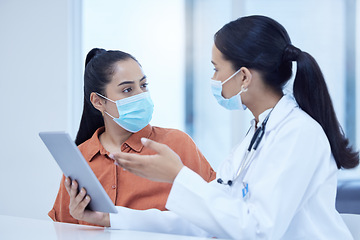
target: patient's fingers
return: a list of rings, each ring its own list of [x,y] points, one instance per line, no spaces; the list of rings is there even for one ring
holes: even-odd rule
[[[140,155],[136,154],[120,152],[116,153],[112,153],[108,156],[111,158],[115,160],[115,161],[119,159],[126,159],[131,161],[134,160],[136,161]]]
[[[69,194],[71,198],[74,197],[76,197],[78,193],[79,189],[78,191],[78,184],[76,180],[73,180],[71,183],[70,190]]]
[[[169,147],[167,145],[160,143],[157,142],[146,138],[141,138],[141,141],[144,146],[149,148],[155,151],[160,154],[160,155],[165,154]]]
[[[78,208],[77,210],[82,213],[86,210],[85,209],[89,203],[90,201],[91,200],[89,195],[88,195],[78,204]]]
[[[86,194],[86,191],[83,187],[77,195],[76,194],[75,200],[74,198],[76,204],[78,204],[85,198]]]
[[[70,195],[70,187],[71,179],[67,177],[66,179],[65,177],[64,185],[69,195]]]

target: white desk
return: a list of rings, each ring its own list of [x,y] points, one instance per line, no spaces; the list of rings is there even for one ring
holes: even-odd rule
[[[50,221],[34,219],[14,217],[10,216],[0,215],[0,240],[20,240],[25,239],[29,240],[33,239],[40,240],[44,239],[49,240],[55,239],[56,240],[99,240],[97,239],[106,240],[125,240],[129,239],[134,240],[140,239],[153,240],[195,240],[206,239],[186,236],[163,234],[146,232],[142,232],[122,230],[109,230],[104,228],[80,225],[75,224],[59,223]]]

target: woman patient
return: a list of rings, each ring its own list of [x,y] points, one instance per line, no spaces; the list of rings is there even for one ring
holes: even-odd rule
[[[75,142],[107,193],[115,205],[140,210],[155,208],[161,210],[165,210],[166,201],[172,185],[168,183],[153,182],[135,175],[114,164],[114,160],[108,157],[110,153],[120,151],[146,155],[155,154],[148,148],[144,148],[140,140],[142,136],[167,145],[179,155],[185,165],[201,175],[207,182],[215,179],[215,173],[190,137],[185,133],[178,130],[156,127],[149,125],[153,111],[153,104],[148,91],[148,82],[138,61],[132,55],[119,51],[107,51],[103,49],[94,48],[88,54],[86,58],[84,78],[84,106],[80,125]],[[89,223],[74,219],[69,212],[70,197],[64,185],[65,179],[63,175],[58,194],[52,209],[48,214],[54,221],[89,225]]]

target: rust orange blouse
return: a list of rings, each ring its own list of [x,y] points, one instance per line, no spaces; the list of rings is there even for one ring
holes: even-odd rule
[[[166,201],[171,188],[171,184],[155,182],[139,177],[115,165],[113,160],[108,157],[109,153],[104,148],[99,140],[99,136],[104,130],[103,126],[95,132],[91,138],[79,146],[80,150],[109,196],[116,206],[122,206],[139,210],[154,208],[161,210],[165,210]],[[131,135],[129,139],[121,145],[121,151],[135,153],[143,155],[154,154],[152,150],[143,147],[140,138],[145,137],[167,145],[178,154],[185,165],[200,175],[207,181],[215,180],[216,174],[190,137],[185,133],[179,130],[156,127],[149,125],[140,131]],[[64,186],[64,175],[61,182],[59,191],[53,207],[48,214],[52,220],[62,222],[90,225],[88,223],[74,219],[69,212],[69,196]]]

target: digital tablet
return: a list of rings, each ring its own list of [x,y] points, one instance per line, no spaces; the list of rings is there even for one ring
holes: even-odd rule
[[[80,189],[84,187],[91,198],[91,200],[87,207],[89,210],[111,213],[117,213],[117,209],[104,189],[89,165],[74,142],[66,132],[40,132],[39,135],[63,172],[65,176],[77,181]]]

